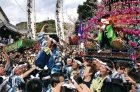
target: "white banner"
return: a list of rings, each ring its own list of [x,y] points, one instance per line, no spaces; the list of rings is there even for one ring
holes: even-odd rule
[[[64,35],[63,22],[63,0],[57,0],[56,7],[56,16],[54,17],[56,17],[55,21],[56,29],[57,34],[59,38],[64,40],[65,41]]]
[[[35,1],[33,0],[27,0],[27,19],[28,17],[27,21],[28,33],[28,37],[29,37],[34,40],[35,40],[36,33],[35,22],[36,22],[35,19]]]

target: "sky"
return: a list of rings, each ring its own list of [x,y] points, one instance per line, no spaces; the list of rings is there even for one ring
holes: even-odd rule
[[[27,21],[26,10],[26,8],[27,0],[5,0],[0,0],[0,5],[4,11],[10,21],[10,23],[11,23],[15,25],[18,23]],[[56,0],[35,0],[36,14],[36,22],[40,22],[44,20],[53,19],[55,19],[55,12]],[[77,12],[77,8],[79,4],[82,5],[84,1],[87,1],[85,0],[64,0],[63,6],[63,10],[64,22],[69,22],[68,16],[66,15],[70,15],[73,18],[77,18],[78,16]],[[18,6],[20,5],[22,8],[22,9]],[[16,1],[19,3],[17,5]]]

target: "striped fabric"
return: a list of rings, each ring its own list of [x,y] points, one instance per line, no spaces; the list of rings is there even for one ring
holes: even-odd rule
[[[65,81],[68,82],[68,81],[73,70],[72,66],[68,66],[66,65],[64,66],[62,71],[63,71]]]
[[[41,45],[41,49],[42,49],[47,46],[47,41],[46,41],[44,36],[44,32],[41,32],[38,36],[39,41]]]
[[[7,82],[6,87],[6,92],[16,92],[13,88],[11,83],[9,82]]]
[[[60,72],[62,69],[62,56],[58,50],[56,49],[52,50],[52,51],[46,47],[48,45],[43,45],[43,44],[45,40],[44,35],[44,33],[40,33],[39,36],[39,41],[42,45],[41,45],[43,49],[41,49],[40,53],[37,57],[35,63],[38,67],[43,69],[47,64],[48,69],[51,69],[51,74],[56,73],[60,73]]]
[[[19,76],[16,75],[12,76],[11,80],[12,78],[12,86],[15,91],[20,90],[18,89],[22,90],[19,88],[22,83],[25,83],[23,77],[22,79],[22,75],[20,76]]]

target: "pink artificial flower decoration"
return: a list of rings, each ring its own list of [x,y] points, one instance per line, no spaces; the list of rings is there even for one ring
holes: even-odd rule
[[[131,41],[130,42],[131,46],[134,48],[138,47],[137,46],[137,44]]]
[[[131,59],[134,61],[136,61],[136,53],[135,51],[132,55],[131,53]]]
[[[85,39],[86,37],[86,35],[85,35],[81,38]]]

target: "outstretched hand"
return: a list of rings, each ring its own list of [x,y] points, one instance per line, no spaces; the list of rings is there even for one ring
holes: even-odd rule
[[[53,24],[45,24],[42,28],[40,32],[44,32],[45,27],[47,27]]]
[[[45,24],[44,27],[47,27],[53,25],[51,24]]]
[[[79,92],[94,92],[92,91],[84,84],[79,84],[81,85],[74,85],[78,91]]]
[[[18,90],[15,92],[22,92],[22,90]]]

